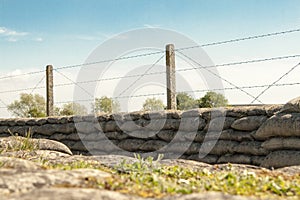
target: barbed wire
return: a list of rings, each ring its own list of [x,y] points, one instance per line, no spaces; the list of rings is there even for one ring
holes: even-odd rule
[[[43,89],[47,87],[44,86],[40,86],[42,87],[38,87],[34,88],[36,87],[29,88],[25,88],[13,90],[1,91],[0,90],[0,94],[6,93],[10,93],[19,92],[31,90],[36,89],[34,90],[39,89]]]
[[[295,29],[283,31],[270,33],[258,35],[246,37],[233,39],[216,42],[209,43],[201,45],[197,45],[193,46],[180,48],[176,49],[176,51],[186,50],[190,49],[203,47],[212,46],[223,44],[238,42],[248,40],[263,38],[268,37],[280,35],[297,32],[300,32],[300,28],[296,29]]]
[[[263,62],[278,60],[288,59],[292,58],[296,58],[300,57],[300,55],[296,54],[294,55],[290,55],[282,56],[267,58],[257,59],[242,61],[225,63],[208,66],[196,67],[191,68],[177,69],[176,72],[180,72],[187,71],[204,68],[210,68],[219,67],[232,66],[239,65],[256,63]],[[149,72],[146,74],[140,74],[124,76],[119,76],[94,80],[91,80],[76,82],[78,84],[92,83],[95,82],[108,81],[126,78],[131,78],[143,76],[148,76],[155,75],[164,74],[167,72],[165,71],[159,71],[157,72]],[[47,87],[42,86],[40,87],[35,87],[18,89],[14,90],[0,91],[0,94],[5,93],[9,93],[26,91],[28,90],[43,89]],[[75,84],[73,81],[70,83],[55,84],[54,87],[59,87],[73,85]],[[45,79],[45,75],[44,77],[40,82]]]
[[[67,69],[81,67],[91,65],[103,63],[117,61],[130,59],[134,58],[143,57],[163,53],[166,51],[155,51],[157,52],[147,53],[139,54],[130,56],[126,56],[112,59],[103,60],[87,63],[72,65],[55,68],[58,70],[65,69]]]
[[[222,41],[214,42],[201,45],[197,45],[193,46],[178,48],[174,49],[174,51],[179,51],[191,49],[196,48],[212,46],[230,43],[243,41],[248,40],[255,39],[280,35],[291,33],[298,32],[300,31],[300,29],[291,29],[293,30],[289,30],[278,32],[276,32],[259,35],[246,37],[233,39]],[[148,56],[158,54],[166,52],[163,50],[160,51],[155,51],[157,52],[139,54],[130,56],[126,56],[122,57],[109,59],[92,62],[66,66],[56,68],[57,70],[74,68],[103,63],[117,61],[121,60],[125,60],[135,58]]]
[[[38,70],[40,71],[36,71],[25,73],[14,75],[4,76],[0,77],[0,80],[11,78],[20,77],[21,76],[32,75],[36,74],[43,73],[46,71],[44,70]]]
[[[179,93],[185,92],[187,93],[191,93],[196,92],[194,93],[203,92],[216,91],[237,90],[237,88],[235,87],[227,87],[225,88],[208,89],[198,90],[182,91],[176,92]],[[239,88],[246,89],[252,89],[268,87],[270,85],[265,84],[265,85],[246,86],[242,86]],[[295,82],[297,83],[285,83],[272,85],[275,87],[292,86],[296,85],[300,85],[300,82]]]
[[[76,85],[81,89],[87,94],[92,97],[94,96],[88,91],[84,88],[79,85],[79,84],[75,82],[71,79],[65,75],[61,72],[56,69],[54,69],[55,71],[65,78],[70,81],[74,84]]]
[[[252,103],[256,100],[268,90],[274,85],[281,80],[295,69],[300,65],[300,63],[298,63],[298,64],[294,66],[288,71],[276,80],[260,93],[255,98],[251,103]]]
[[[120,92],[118,96],[120,96],[124,94],[125,92],[129,90],[129,88],[130,88],[134,85],[142,78],[155,66],[165,57],[164,53],[162,56],[157,59],[155,63],[151,65],[147,70],[146,68],[146,71],[142,74],[133,82],[126,88],[121,92]]]
[[[243,61],[226,63],[208,66],[199,67],[187,68],[181,69],[177,69],[176,72],[188,71],[197,69],[206,68],[222,67],[226,66],[230,66],[246,64],[262,62],[278,60],[287,59],[293,58],[300,57],[300,55],[288,55],[286,56],[281,56],[268,58],[258,59]],[[91,83],[95,82],[108,81],[126,78],[130,78],[139,77],[143,75],[146,76],[157,75],[166,73],[166,71],[160,71],[158,72],[152,72],[145,74],[140,74],[124,76],[120,76],[107,78],[92,80],[83,81],[77,82],[75,83],[82,84]],[[62,84],[58,84],[54,85],[54,87],[58,87],[65,86],[74,85],[74,83],[66,83]]]
[[[35,86],[31,91],[30,94],[34,94],[33,93],[38,87],[46,77],[46,75],[44,75]]]
[[[207,89],[199,90],[188,90],[180,91],[176,92],[176,94],[183,93],[193,93],[206,92],[213,91],[234,90],[238,90],[238,88],[234,87],[226,87],[224,88]],[[134,98],[152,96],[159,96],[166,95],[165,91],[161,93],[158,93],[144,94],[128,96],[113,97],[113,99],[130,98]],[[92,102],[96,99],[81,99],[83,100],[69,101],[65,101],[55,102],[55,104],[61,104],[75,102]],[[268,87],[270,85],[265,84],[265,85],[246,86],[242,86],[239,88],[246,89],[252,89]],[[300,85],[300,82],[297,82],[293,83],[285,83],[272,85],[275,87],[292,86],[296,85]]]
[[[233,62],[220,64],[212,65],[208,66],[196,67],[196,69],[213,68],[218,67],[233,66],[237,65],[250,64],[262,62],[278,60],[294,58],[300,57],[300,55],[296,54],[297,55],[293,55],[281,56],[268,58],[258,59],[249,60],[245,61]],[[187,68],[175,70],[178,71],[184,71],[195,70],[195,67],[191,68]]]
[[[236,87],[238,89],[247,95],[253,98],[255,98],[254,96],[238,86],[234,84],[226,79],[222,77],[216,73],[207,68],[203,68],[203,67],[200,63],[196,61],[192,58],[179,51],[180,54],[192,61],[200,67],[204,69],[213,75],[229,84],[232,86]],[[257,101],[263,104],[258,98]],[[196,67],[195,69],[197,69]]]

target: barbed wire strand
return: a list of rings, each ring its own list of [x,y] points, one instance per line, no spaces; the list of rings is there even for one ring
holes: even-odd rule
[[[282,56],[267,58],[258,59],[243,61],[226,63],[213,65],[209,66],[198,67],[179,69],[177,69],[176,72],[180,72],[194,70],[204,68],[211,68],[218,67],[231,66],[247,64],[254,63],[270,61],[286,59],[295,58],[300,57],[300,55],[295,54],[297,55],[292,55]],[[109,78],[105,78],[101,79],[84,81],[76,82],[77,84],[81,84],[97,82],[114,80],[126,78],[132,78],[141,76],[143,74],[135,74],[137,75],[121,76],[113,77]],[[40,87],[25,88],[13,90],[0,91],[0,94],[7,93],[11,93],[24,91],[38,89],[43,89],[47,87],[43,86],[42,86]],[[166,73],[166,71],[161,71],[157,72],[150,72],[146,74],[144,74],[144,76],[157,75]],[[65,86],[74,85],[73,81],[70,83],[57,84],[53,86],[56,87],[60,87]]]
[[[71,79],[59,71],[60,70],[54,69],[54,70],[62,76],[76,85],[81,89],[87,94],[92,97],[95,95],[93,95],[88,91],[84,88],[79,85],[79,84],[75,82]]]
[[[58,70],[64,69],[68,69],[73,68],[86,66],[91,65],[103,63],[117,61],[121,60],[125,60],[135,58],[148,56],[153,55],[159,54],[165,52],[163,51],[156,51],[156,52],[140,54],[130,56],[126,56],[112,59],[103,60],[87,63],[80,64],[74,65],[65,66],[56,68]]]
[[[206,68],[222,67],[227,66],[232,66],[246,64],[262,62],[278,60],[287,59],[293,58],[300,57],[300,55],[289,55],[287,56],[282,56],[267,58],[251,60],[235,62],[219,64],[215,65],[199,67],[187,68],[181,69],[177,69],[176,72],[188,71],[197,69]],[[77,82],[79,84],[93,83],[94,82],[108,81],[126,78],[132,78],[141,76],[143,74],[135,74],[137,75],[120,76],[107,78],[92,80]],[[147,76],[154,75],[164,74],[167,72],[165,71],[161,71],[157,72],[151,72],[143,75]],[[66,83],[62,84],[58,84],[54,85],[54,87],[58,87],[65,86],[73,85],[75,83]]]
[[[4,108],[8,107],[7,106],[7,104],[1,99],[0,98],[0,102],[7,107]]]
[[[205,44],[201,45],[197,45],[193,46],[180,48],[176,49],[178,51],[182,50],[186,50],[196,48],[211,46],[213,46],[217,45],[230,43],[243,41],[248,40],[257,39],[261,38],[274,36],[286,34],[291,33],[300,32],[300,28],[297,29],[287,30],[286,31],[276,32],[259,35],[252,36],[240,38],[233,39],[222,41],[210,43]]]
[[[30,88],[26,88],[13,90],[1,91],[0,90],[0,94],[7,93],[21,92],[24,91],[33,90],[34,89],[34,87]],[[35,89],[42,89],[47,87],[42,86],[40,87],[35,88]]]
[[[290,30],[278,32],[269,33],[260,35],[252,36],[241,38],[232,39],[223,41],[209,43],[201,45],[197,45],[188,47],[184,47],[175,49],[174,51],[188,50],[189,49],[204,47],[218,45],[230,43],[243,41],[248,40],[261,38],[273,36],[286,34],[290,33],[299,32],[300,30],[300,29],[292,29],[294,30]],[[94,62],[78,64],[74,65],[65,66],[57,68],[58,70],[65,69],[73,68],[86,66],[90,65],[103,63],[116,61],[130,59],[139,57],[143,57],[158,54],[165,52],[163,51],[156,51],[156,52],[140,54],[129,56],[121,57],[113,59],[102,60]]]
[[[46,71],[44,70],[38,70],[40,71],[35,71],[21,74],[15,75],[4,76],[0,77],[0,80],[11,78],[13,78],[21,76],[32,75],[40,73],[44,73]]]
[[[33,93],[38,87],[46,77],[46,75],[44,75],[35,86],[34,89],[33,87],[30,93],[30,94],[34,94]]]
[[[235,90],[238,88],[234,87],[229,87],[225,88],[221,88],[211,89],[195,90],[185,91],[180,91],[176,93],[186,92],[188,93],[197,92],[195,93],[202,92],[214,91],[231,90]],[[277,87],[290,86],[300,85],[300,82],[295,82],[297,83],[287,83],[277,84],[273,85],[273,87]],[[242,86],[239,88],[246,89],[252,89],[268,87],[269,85],[265,84],[267,85],[263,85],[247,86]]]
[[[207,68],[202,68],[204,69],[210,73],[224,81],[234,87],[235,87],[247,95],[253,98],[255,98],[255,97],[243,89],[227,80],[228,79],[223,78],[219,75],[215,73],[209,69]],[[180,51],[177,51],[181,54],[201,67],[203,67],[203,66],[192,58],[186,55]],[[263,104],[258,98],[257,101]]]
[[[226,87],[228,88],[224,88],[206,89],[201,90],[179,91],[175,93],[178,93],[176,94],[185,92],[188,93],[197,92],[195,93],[202,92],[214,91],[231,90],[238,90],[238,88],[234,87]],[[151,96],[166,95],[166,93],[152,93],[150,94],[145,94],[129,96],[124,96],[116,97],[113,99],[127,98],[144,97]],[[93,99],[82,99],[84,100],[69,101],[65,101],[55,102],[55,104],[61,104],[73,102],[87,102],[95,100]],[[297,83],[288,83],[276,84],[272,86],[276,87],[291,86],[300,85],[300,82],[295,82]],[[239,88],[246,89],[251,89],[267,87],[270,85],[265,84],[267,85],[246,86],[243,86]]]
[[[126,92],[134,85],[142,78],[155,66],[165,57],[164,53],[160,58],[159,56],[159,60],[158,58],[154,64],[153,64],[142,74],[133,82],[126,88],[121,92],[120,92],[118,96],[120,96],[124,94]]]
[[[268,58],[258,59],[243,61],[227,63],[214,65],[199,67],[195,67],[198,69],[210,68],[219,67],[231,66],[247,64],[257,63],[262,62],[278,60],[294,58],[300,57],[300,55],[297,54],[295,55],[281,56]],[[184,68],[186,69],[181,69],[175,71],[184,71],[195,70],[195,68]]]
[[[258,94],[260,95],[257,95],[251,103],[252,103],[256,100],[268,90],[275,84],[281,80],[295,69],[300,65],[300,61],[297,65],[293,66],[290,70],[285,73],[271,84],[266,88],[262,91],[260,91],[262,92]]]

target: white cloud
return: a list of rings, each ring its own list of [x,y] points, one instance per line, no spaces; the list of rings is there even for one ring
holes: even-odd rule
[[[30,33],[24,32],[18,32],[14,30],[9,29],[5,27],[0,27],[0,35],[5,36],[25,36],[29,34]]]
[[[44,40],[44,39],[40,37],[38,37],[34,39],[34,41],[39,42],[45,41]]]
[[[146,28],[157,28],[162,27],[160,25],[156,24],[150,25],[152,24],[144,24],[143,26]]]
[[[19,40],[17,38],[11,37],[7,39],[7,41],[12,42],[17,42]]]

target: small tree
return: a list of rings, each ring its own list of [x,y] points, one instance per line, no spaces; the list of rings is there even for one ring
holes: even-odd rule
[[[164,110],[165,106],[163,103],[164,102],[160,99],[154,98],[155,97],[151,98],[146,99],[146,100],[143,105],[143,110],[146,111],[155,111]]]
[[[119,102],[114,100],[111,98],[104,96],[103,97],[95,99],[95,104],[92,105],[93,109],[95,113],[102,113],[100,112],[109,113],[116,112],[120,111],[120,106]]]
[[[7,107],[8,111],[12,113],[12,115],[16,116],[17,117],[45,117],[46,115],[46,105],[44,97],[38,94],[31,94],[21,93],[20,96],[20,100],[16,100]]]
[[[198,102],[200,108],[205,108],[220,107],[227,106],[228,104],[228,100],[222,94],[210,91],[211,92],[207,92],[205,96],[199,99]]]
[[[64,116],[69,115],[86,115],[87,113],[87,108],[84,106],[78,103],[77,103],[71,102],[73,103],[68,103],[63,105],[61,109],[56,109],[56,112],[58,112],[58,115]]]
[[[180,110],[186,110],[196,108],[198,108],[198,104],[196,100],[192,97],[186,93],[182,92],[183,93],[178,93],[176,97],[177,105],[177,109]]]

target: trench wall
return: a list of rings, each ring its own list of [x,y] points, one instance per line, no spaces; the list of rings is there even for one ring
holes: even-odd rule
[[[89,155],[108,154],[126,154],[139,153],[154,156],[161,154],[166,158],[179,157],[185,159],[195,160],[212,164],[221,163],[233,163],[248,164],[270,168],[275,168],[293,165],[300,165],[300,113],[294,112],[278,112],[284,106],[280,105],[272,105],[270,106],[254,106],[232,107],[221,109],[197,109],[185,111],[136,112],[130,113],[120,113],[112,115],[88,116],[54,117],[31,119],[0,119],[0,137],[6,137],[12,134],[23,136],[29,131],[33,138],[43,138],[55,140],[63,143],[70,148],[73,154],[85,154]]]

